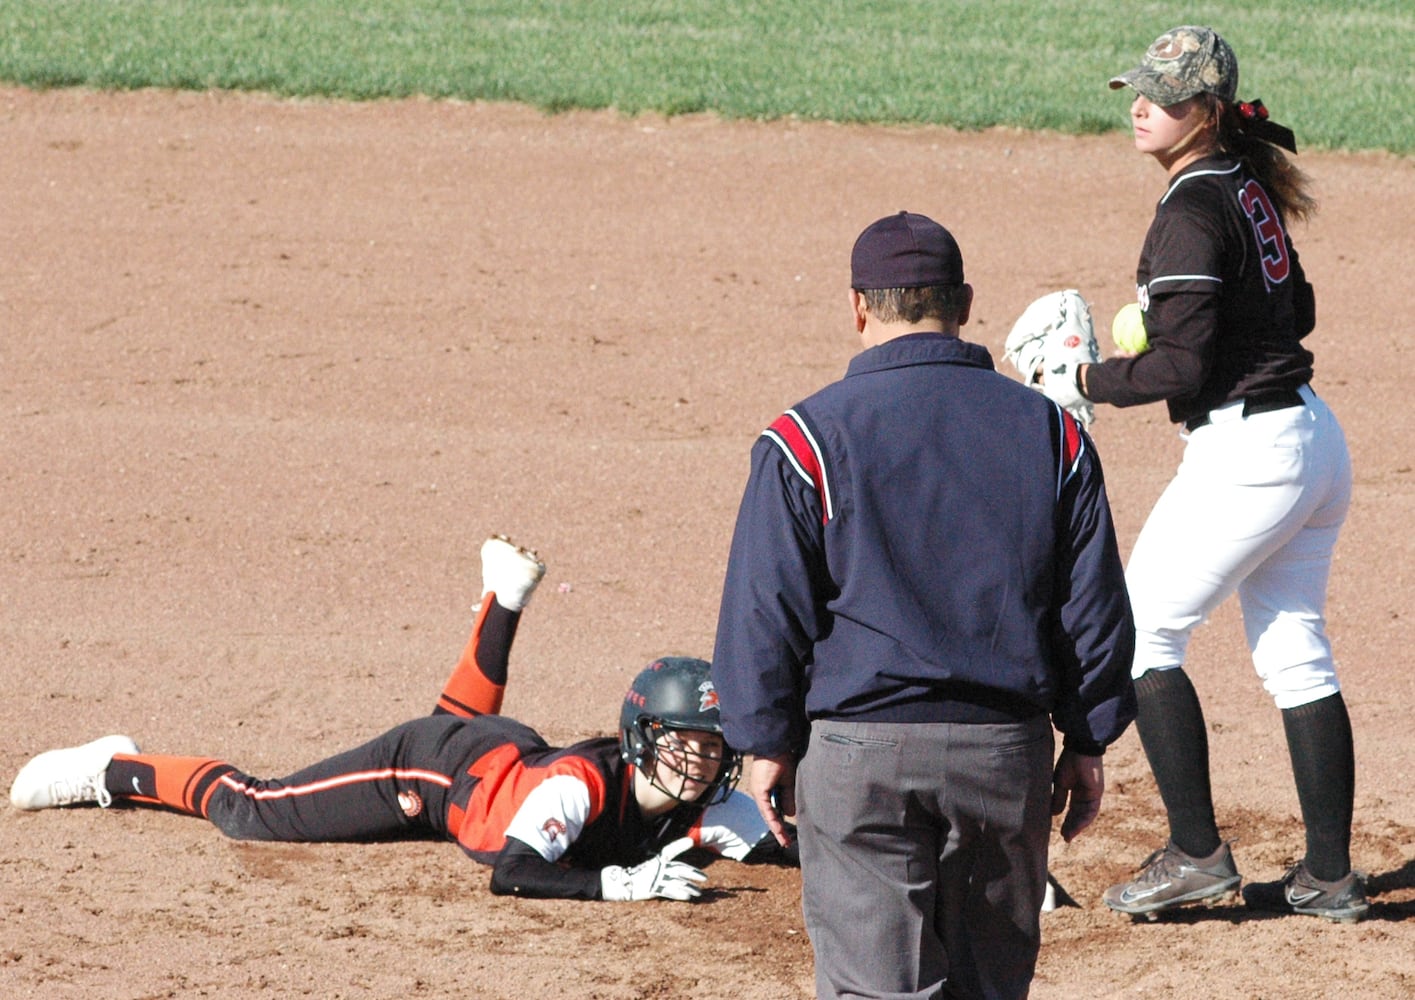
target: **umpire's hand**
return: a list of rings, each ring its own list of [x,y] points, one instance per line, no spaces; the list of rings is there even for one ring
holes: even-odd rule
[[[748,789],[769,829],[782,847],[789,847],[794,839],[785,818],[795,816],[794,777],[795,773],[795,760],[789,756],[773,757],[753,757],[748,775]]]
[[[1103,758],[1099,756],[1087,756],[1063,748],[1054,771],[1051,810],[1053,816],[1066,812],[1061,828],[1061,835],[1067,843],[1087,828],[1099,814],[1104,790]]]

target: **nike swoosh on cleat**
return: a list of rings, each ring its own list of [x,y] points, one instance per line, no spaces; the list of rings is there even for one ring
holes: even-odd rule
[[[1296,906],[1300,906],[1310,902],[1322,895],[1321,890],[1314,890],[1299,894],[1289,891],[1287,899],[1290,905]]]
[[[1169,887],[1171,883],[1167,882],[1151,888],[1135,891],[1128,887],[1120,894],[1120,902],[1128,904],[1146,899]]]
[[[141,788],[138,777],[135,776],[131,778],[131,783],[135,792],[141,795]]]

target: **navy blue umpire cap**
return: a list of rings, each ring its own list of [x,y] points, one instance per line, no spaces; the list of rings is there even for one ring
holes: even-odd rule
[[[897,214],[880,219],[865,229],[856,240],[851,257],[851,287],[857,290],[867,290],[963,284],[965,279],[961,253],[953,236],[943,226],[923,215],[902,211]]]

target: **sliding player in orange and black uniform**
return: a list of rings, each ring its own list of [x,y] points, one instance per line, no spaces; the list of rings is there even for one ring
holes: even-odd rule
[[[143,754],[128,736],[114,736],[37,756],[20,771],[10,792],[15,807],[29,810],[86,802],[159,806],[207,819],[235,839],[300,842],[445,837],[493,868],[491,891],[522,896],[622,900],[696,897],[705,875],[675,857],[688,847],[703,846],[742,860],[759,841],[771,841],[744,795],[732,792],[740,762],[722,740],[716,697],[705,661],[681,657],[662,657],[639,673],[624,700],[618,737],[592,739],[561,749],[550,747],[533,729],[499,714],[510,652],[522,611],[545,570],[536,554],[495,536],[482,546],[483,596],[470,639],[431,715],[410,721],[365,744],[279,779],[258,779],[219,759]]]

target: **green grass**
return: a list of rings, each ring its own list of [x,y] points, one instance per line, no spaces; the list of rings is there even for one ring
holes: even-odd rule
[[[1127,97],[1107,90],[1108,77],[1134,64],[1155,35],[1180,22],[1214,24],[1235,47],[1242,67],[1241,97],[1262,97],[1277,119],[1294,126],[1304,147],[1415,151],[1415,62],[1410,55],[1415,9],[1410,0],[1254,0],[1248,3],[1118,4],[1111,0],[855,0],[348,0],[0,0],[0,79],[33,87],[231,89],[361,100],[404,96],[523,101],[552,111],[583,107],[672,114],[709,111],[730,117],[939,124],[968,129],[999,125],[1091,133],[1124,127]]]

